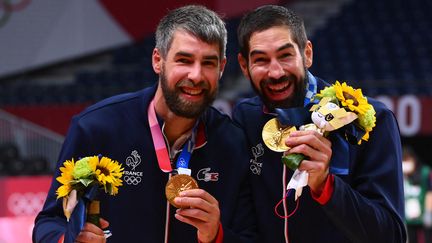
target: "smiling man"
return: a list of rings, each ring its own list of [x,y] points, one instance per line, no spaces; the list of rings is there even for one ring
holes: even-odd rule
[[[238,30],[240,50],[238,58],[243,74],[249,79],[258,96],[240,102],[233,111],[233,119],[245,129],[253,155],[250,167],[254,201],[257,211],[259,242],[288,242],[293,243],[338,242],[406,242],[406,233],[404,227],[403,190],[401,166],[401,148],[399,131],[394,115],[382,104],[370,98],[368,102],[373,105],[376,112],[376,126],[372,132],[368,141],[358,145],[349,144],[345,139],[346,133],[341,129],[330,134],[328,138],[315,131],[292,131],[283,142],[281,135],[289,126],[302,125],[294,123],[310,117],[308,106],[312,104],[314,95],[329,84],[313,75],[307,70],[312,66],[313,56],[312,44],[307,38],[302,19],[293,12],[281,6],[267,5],[258,8],[242,17]],[[280,115],[290,122],[286,127],[278,127],[272,135],[287,149],[286,154],[301,153],[307,157],[300,163],[299,170],[308,172],[308,182],[301,196],[296,203],[294,193],[287,193],[287,185],[294,172],[281,162],[282,152],[275,152],[266,147],[262,138],[263,127],[268,121]]]
[[[250,188],[248,184],[248,161],[246,141],[242,130],[233,124],[228,117],[210,106],[217,94],[218,84],[226,62],[225,51],[227,34],[223,21],[213,12],[201,6],[192,5],[179,8],[168,13],[160,22],[156,32],[156,45],[152,54],[153,69],[159,76],[158,83],[153,87],[136,92],[111,97],[88,108],[74,118],[61,152],[54,178],[61,174],[58,169],[65,160],[100,154],[120,162],[125,169],[122,184],[116,197],[101,197],[101,215],[106,220],[101,220],[101,228],[87,222],[77,233],[71,232],[70,226],[81,219],[73,214],[69,224],[63,214],[62,202],[54,195],[60,184],[54,179],[44,207],[37,217],[33,234],[33,242],[92,242],[106,242],[104,228],[108,226],[112,233],[108,242],[198,242],[254,242],[255,221]]]
[[[250,38],[249,44],[250,53],[245,53],[239,56],[240,64],[244,74],[251,80],[254,89],[269,109],[294,107],[302,104],[302,95],[305,88],[304,76],[306,72],[306,68],[310,67],[312,63],[312,47],[309,40],[303,48],[304,54],[297,46],[292,38],[292,35],[288,34],[285,26],[277,26],[270,29],[254,33]]]

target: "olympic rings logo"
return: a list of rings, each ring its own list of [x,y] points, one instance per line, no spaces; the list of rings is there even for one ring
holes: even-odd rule
[[[7,202],[7,206],[9,211],[16,216],[31,216],[35,215],[42,210],[45,200],[46,196],[47,196],[46,192],[40,192],[36,193],[29,192],[25,193],[12,193],[9,197]]]
[[[138,185],[141,181],[141,177],[135,176],[124,176],[124,178],[123,178],[125,182],[129,185]]]
[[[12,4],[13,0],[0,0],[0,28],[4,26],[8,21],[13,12],[16,12],[21,10],[28,6],[31,2],[31,0],[21,0],[17,3],[13,3]]]
[[[263,163],[258,163],[256,159],[256,158],[254,159],[250,159],[250,164],[251,162],[250,169],[251,170],[253,174],[259,175],[261,174],[262,164]]]
[[[251,164],[250,166],[250,170],[251,170],[253,174],[260,175],[261,173],[261,168],[259,167],[255,164]]]

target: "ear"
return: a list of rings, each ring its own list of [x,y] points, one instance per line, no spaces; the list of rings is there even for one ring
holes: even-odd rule
[[[304,52],[305,62],[306,67],[309,68],[312,66],[313,60],[313,48],[312,43],[308,40],[306,44]]]
[[[249,79],[251,79],[249,75],[248,66],[248,61],[243,57],[241,53],[239,53],[238,56],[238,61],[243,74],[245,76]]]
[[[356,119],[357,119],[358,116],[353,112],[347,112],[345,116],[338,118],[337,123],[340,124],[336,129],[352,122]]]
[[[152,65],[154,70],[156,74],[160,74],[162,67],[162,59],[160,51],[156,48],[154,48],[152,55]]]
[[[348,124],[352,122],[359,117],[353,112],[347,112],[348,114],[343,118],[343,122],[346,124]]]

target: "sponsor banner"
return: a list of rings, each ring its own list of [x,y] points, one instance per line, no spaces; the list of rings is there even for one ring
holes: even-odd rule
[[[413,95],[406,95],[402,96],[396,97],[385,96],[381,96],[375,97],[384,103],[389,109],[393,111],[398,121],[399,126],[400,130],[402,136],[409,137],[420,135],[432,135],[432,97],[420,97]]]
[[[7,177],[0,179],[0,206],[0,217],[32,216],[34,217],[43,207],[51,181],[51,176],[26,176],[24,177]]]

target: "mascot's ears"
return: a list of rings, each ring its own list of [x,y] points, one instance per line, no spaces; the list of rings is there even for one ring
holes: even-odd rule
[[[350,123],[356,119],[357,119],[358,116],[354,113],[352,112],[343,112],[343,115],[335,116],[335,120],[334,118],[330,123],[334,129],[335,130],[341,127]],[[344,110],[342,107],[341,110]]]
[[[354,120],[358,118],[358,116],[353,112],[347,112],[346,116],[342,117],[341,119],[342,121],[345,125],[350,123],[354,121]]]

